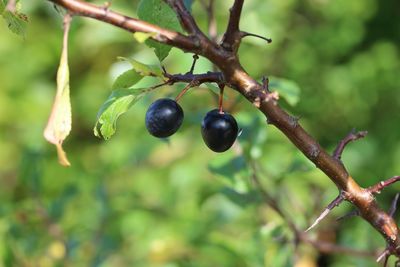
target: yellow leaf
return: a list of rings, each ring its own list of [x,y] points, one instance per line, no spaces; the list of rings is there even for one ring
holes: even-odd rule
[[[44,136],[47,141],[55,145],[57,149],[58,157],[60,164],[64,166],[70,166],[70,162],[68,160],[65,152],[62,147],[62,143],[69,134],[71,130],[72,119],[71,118],[71,110],[70,95],[69,78],[68,55],[68,35],[71,16],[66,15],[64,22],[64,35],[62,51],[60,63],[57,74],[57,90],[51,113],[46,127],[44,131]]]

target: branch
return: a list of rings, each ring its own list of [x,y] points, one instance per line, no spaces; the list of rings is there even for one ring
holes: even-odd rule
[[[237,49],[240,43],[241,35],[239,27],[239,24],[244,0],[235,0],[234,4],[233,5],[230,10],[230,15],[228,25],[222,40],[221,46],[227,50],[230,51],[236,52]]]
[[[194,80],[197,86],[204,83],[215,83],[220,84],[225,82],[223,75],[221,72],[209,72],[201,74],[193,74],[189,72],[185,74],[169,74],[164,70],[164,75],[167,79],[168,77],[168,82],[169,84],[173,84],[179,82],[181,82],[192,83]]]
[[[333,157],[339,160],[340,160],[343,152],[345,148],[350,142],[355,141],[361,138],[363,138],[369,133],[366,131],[362,131],[355,133],[353,129],[344,139],[342,139],[336,148],[333,154]]]
[[[133,18],[111,11],[107,8],[106,8],[77,0],[48,0],[68,10],[72,14],[91,18],[111,24],[131,32],[136,32],[151,33],[156,34],[150,38],[159,42],[180,48],[186,51],[196,51],[200,48],[199,44],[192,39],[177,32],[162,28],[156,25],[137,19]]]
[[[194,19],[190,13],[186,8],[182,0],[163,0],[168,4],[169,4],[174,11],[175,11],[182,26],[189,34],[195,37],[199,37],[204,35],[203,34],[197,25]]]
[[[372,194],[379,194],[383,189],[400,180],[400,176],[394,176],[394,177],[387,179],[389,180],[379,182],[379,183],[375,185],[368,188],[367,190]]]

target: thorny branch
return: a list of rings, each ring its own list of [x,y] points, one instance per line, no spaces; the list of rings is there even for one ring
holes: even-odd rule
[[[359,212],[360,217],[368,222],[386,239],[389,255],[400,256],[400,238],[399,229],[392,216],[379,207],[373,195],[400,179],[398,176],[366,189],[360,186],[350,175],[342,162],[338,158],[347,143],[343,142],[343,148],[339,148],[336,157],[329,154],[302,127],[296,118],[290,115],[281,108],[276,101],[270,101],[262,85],[249,75],[241,65],[237,52],[242,36],[239,27],[240,18],[244,0],[235,0],[230,12],[228,25],[222,43],[219,45],[209,39],[199,30],[192,16],[187,11],[180,0],[168,0],[167,2],[172,6],[185,29],[190,34],[188,36],[136,19],[125,16],[99,6],[77,0],[47,0],[67,9],[71,14],[88,17],[111,24],[131,32],[154,33],[153,39],[161,43],[167,44],[204,57],[208,59],[219,68],[224,83],[240,93],[266,116],[268,122],[278,128],[299,150],[334,182],[346,201],[351,202]]]

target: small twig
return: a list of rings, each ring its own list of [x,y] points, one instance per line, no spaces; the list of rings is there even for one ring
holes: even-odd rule
[[[272,39],[264,37],[260,35],[255,34],[247,32],[241,31],[241,35],[240,33],[241,38],[243,38],[249,36],[259,38],[266,41],[267,43],[271,43],[272,41]]]
[[[346,219],[357,216],[361,215],[360,214],[358,210],[353,210],[345,214],[344,215],[337,218],[336,221],[338,221]]]
[[[194,55],[193,56],[193,62],[191,67],[188,73],[186,74],[193,74],[196,63],[199,58],[200,57],[196,54]]]
[[[335,150],[333,154],[333,157],[339,160],[340,160],[343,152],[345,148],[350,142],[355,141],[366,136],[368,132],[366,131],[362,131],[355,133],[353,129],[345,138],[340,141]]]
[[[396,211],[399,197],[400,195],[400,193],[397,193],[395,196],[395,197],[392,202],[389,212],[388,212],[391,217],[393,217]]]
[[[400,176],[395,176],[391,178],[390,178],[385,181],[382,181],[378,183],[377,184],[372,186],[367,189],[366,189],[369,193],[374,194],[378,194],[385,188],[389,186],[398,181],[400,181]]]
[[[199,85],[205,83],[215,83],[219,84],[221,83],[225,83],[222,73],[218,72],[209,72],[201,74],[193,74],[189,73],[183,74],[168,74],[168,73],[164,71],[163,75],[167,78],[171,85],[172,84],[179,82],[184,82],[189,83],[193,81],[196,81]]]
[[[317,225],[328,215],[330,211],[344,201],[344,198],[342,194],[341,194],[333,200],[324,210],[315,221],[305,232],[307,232],[314,228]]]

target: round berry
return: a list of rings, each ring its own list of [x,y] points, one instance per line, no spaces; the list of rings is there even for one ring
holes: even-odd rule
[[[220,112],[217,108],[207,113],[205,117],[202,122],[201,129],[202,136],[204,141],[209,148],[215,152],[223,152],[227,150],[232,146],[236,139],[238,134],[238,126],[236,121],[233,116],[225,112]]]
[[[177,102],[171,99],[166,98],[162,98],[157,100],[151,104],[147,111],[145,119],[146,128],[150,134],[156,137],[161,138],[169,137],[177,131],[181,125],[184,117],[184,114],[182,109]]]

